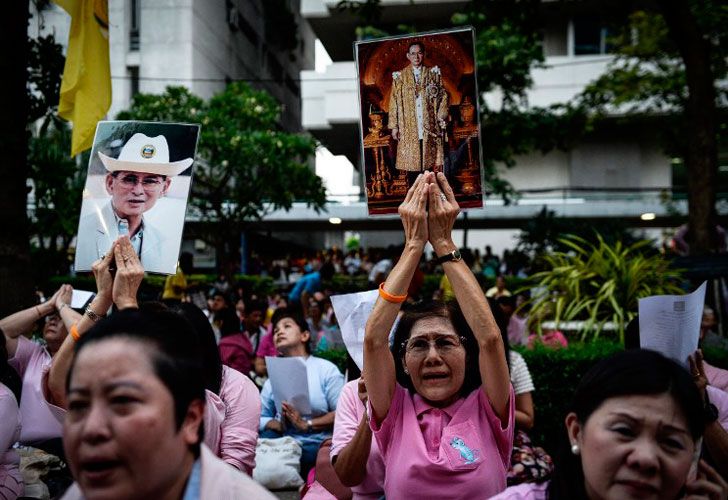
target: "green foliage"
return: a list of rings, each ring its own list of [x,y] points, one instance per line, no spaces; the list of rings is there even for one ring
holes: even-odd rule
[[[28,118],[28,123],[33,123],[39,119],[55,115],[59,101],[61,77],[65,63],[62,46],[57,44],[53,34],[34,39],[29,39],[28,72],[28,94],[30,107]]]
[[[290,209],[295,200],[304,201],[319,211],[325,204],[325,191],[321,180],[311,169],[308,163],[315,151],[316,142],[309,135],[288,133],[279,130],[281,106],[267,92],[255,90],[244,82],[234,82],[206,102],[183,87],[168,87],[163,95],[138,94],[134,97],[131,108],[119,114],[117,119],[194,122],[202,125],[190,202],[210,232],[203,236],[216,246],[223,262],[230,256],[231,249],[238,246],[232,241],[238,237],[235,229],[240,229],[248,221],[262,218],[267,213],[276,209]]]
[[[638,240],[631,234],[626,223],[621,220],[613,220],[598,222],[569,219],[556,217],[554,212],[543,207],[537,216],[530,219],[522,226],[517,249],[536,259],[531,266],[532,270],[539,269],[538,256],[553,251],[568,251],[569,247],[561,243],[561,239],[568,234],[576,235],[591,243],[598,243],[600,236],[608,245],[620,241],[628,246]]]
[[[599,360],[621,350],[621,344],[601,340],[584,344],[571,343],[567,349],[550,349],[538,346],[532,350],[517,350],[523,355],[533,379],[535,390],[532,394],[535,412],[535,428],[528,433],[534,444],[544,447],[553,457],[556,453],[559,441],[564,431],[564,419],[576,387],[588,370]]]
[[[534,293],[531,299],[532,306],[530,316],[536,323],[535,328],[540,331],[540,322],[552,318],[557,324],[561,321],[584,320],[585,324],[583,328],[582,341],[589,331],[597,339],[607,321],[615,324],[619,340],[623,342],[625,325],[637,314],[639,298],[655,295],[683,293],[677,284],[681,276],[681,271],[670,268],[670,263],[660,255],[649,251],[651,242],[643,240],[627,246],[618,241],[611,245],[606,243],[600,235],[596,244],[590,243],[578,236],[570,235],[559,241],[569,249],[546,254],[542,257],[545,270],[531,276]]]

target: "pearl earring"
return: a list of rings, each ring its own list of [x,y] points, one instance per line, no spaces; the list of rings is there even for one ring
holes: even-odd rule
[[[577,455],[577,457],[580,453],[580,449],[578,445],[579,444],[573,443],[571,447],[571,451],[573,455]]]

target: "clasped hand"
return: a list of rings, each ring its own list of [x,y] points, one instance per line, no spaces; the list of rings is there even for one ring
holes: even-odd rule
[[[109,304],[113,302],[120,309],[137,306],[136,294],[144,276],[144,269],[128,237],[124,235],[114,242],[108,253],[101,259],[95,262],[92,266],[97,285],[98,295],[103,297]],[[117,269],[112,273],[111,268],[114,261]]]
[[[434,173],[429,171],[419,175],[407,194],[398,211],[403,223],[406,243],[422,245],[429,241],[438,254],[440,250],[451,251],[452,241],[451,235],[454,223],[460,211],[452,189],[443,172]]]

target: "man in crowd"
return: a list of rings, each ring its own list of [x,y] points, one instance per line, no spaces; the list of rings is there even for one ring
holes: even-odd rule
[[[174,273],[174,268],[167,270],[164,262],[177,250],[178,241],[162,237],[159,230],[144,220],[144,214],[154,207],[158,199],[166,195],[173,177],[190,167],[193,161],[192,157],[170,163],[168,142],[164,136],[149,137],[141,133],[136,133],[124,144],[117,159],[98,152],[99,157],[107,171],[105,182],[106,191],[112,198],[100,211],[85,215],[80,219],[76,264],[77,269],[90,269],[93,262],[103,257],[119,235],[128,235],[145,269],[150,271]],[[176,254],[170,262],[176,262]]]

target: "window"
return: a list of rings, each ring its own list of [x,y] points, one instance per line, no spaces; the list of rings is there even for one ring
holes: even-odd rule
[[[140,0],[131,0],[131,14],[130,19],[129,42],[129,51],[138,51],[140,47],[140,11],[141,7]]]
[[[573,20],[574,38],[574,55],[606,54],[610,49],[607,43],[608,31],[602,24],[599,18],[595,16],[586,14],[576,15]]]
[[[130,82],[130,97],[134,97],[135,95],[139,93],[139,66],[128,67],[129,78]]]

